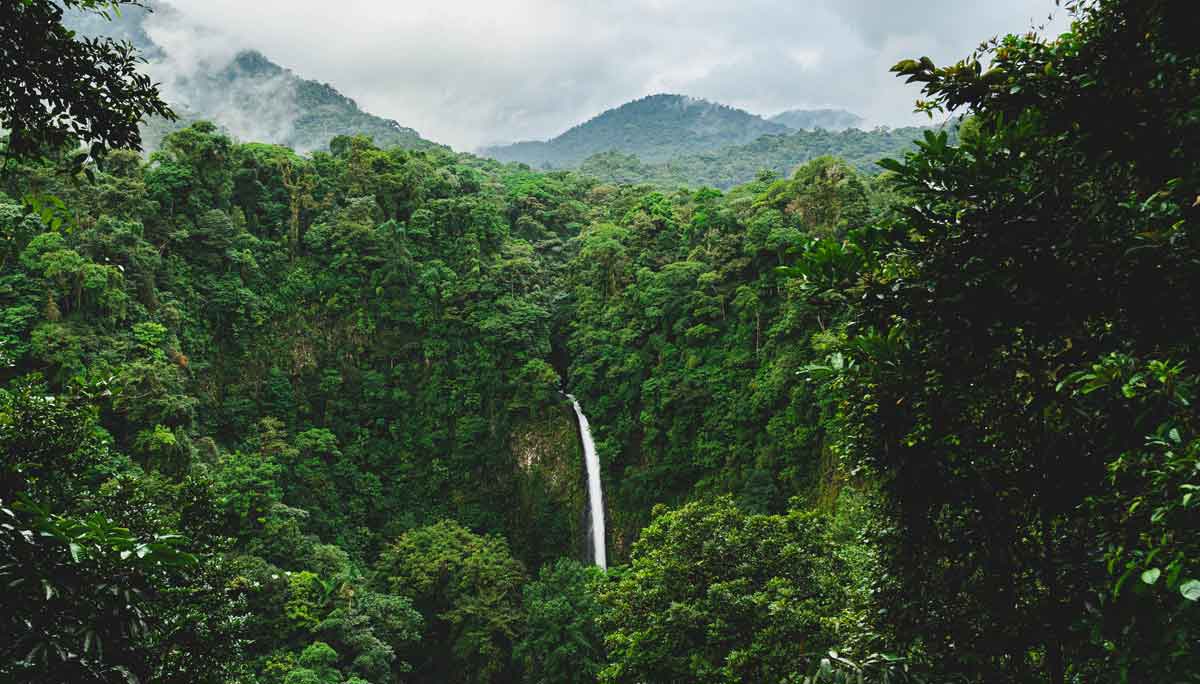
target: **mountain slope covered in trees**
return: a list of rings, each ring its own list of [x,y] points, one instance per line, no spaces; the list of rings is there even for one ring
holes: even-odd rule
[[[214,72],[194,74],[176,83],[173,91],[179,98],[180,123],[159,121],[148,123],[146,141],[150,149],[156,148],[165,133],[191,121],[210,120],[218,122],[224,129],[242,139],[280,144],[304,152],[325,147],[331,139],[340,135],[366,135],[383,148],[425,149],[438,145],[421,137],[415,130],[365,112],[331,85],[302,78],[274,63],[257,51],[242,51]]]
[[[788,128],[739,109],[682,95],[658,94],[645,97],[606,111],[550,140],[524,142],[482,149],[479,154],[502,161],[516,161],[538,168],[564,168],[574,166],[593,154],[616,150],[654,161],[665,160],[679,155],[715,149],[728,145],[747,143],[763,135],[788,132]]]
[[[912,149],[926,128],[877,129],[868,131],[832,126],[818,130],[797,130],[822,123],[846,122],[855,116],[840,110],[798,110],[786,113],[785,121],[769,120],[721,105],[677,95],[654,95],[608,111],[549,141],[520,143],[481,150],[480,155],[508,162],[520,162],[536,168],[570,168],[607,182],[649,184],[662,188],[709,187],[724,189],[752,181],[765,171],[786,177],[805,162],[828,154],[845,159],[863,172],[877,173],[879,159],[899,156]]]
[[[1061,37],[1010,36],[950,67],[909,59],[893,70],[921,86],[927,107],[970,114],[959,131],[924,130],[912,150],[873,176],[829,155],[728,189],[655,189],[428,149],[382,149],[362,137],[339,137],[307,156],[278,145],[236,142],[205,121],[171,132],[149,160],[128,149],[82,156],[70,141],[31,152],[10,145],[0,188],[0,623],[0,681],[243,684],[809,682],[815,684],[1193,682],[1200,667],[1200,418],[1200,282],[1200,48],[1190,3],[1087,0],[1072,5],[1073,29]],[[612,568],[581,565],[583,470],[566,388],[588,412],[603,465]],[[58,33],[52,0],[26,0],[21,17]],[[58,141],[22,123],[19,140]]]
[[[189,50],[199,56],[199,62],[183,64],[183,56],[172,54],[171,45],[183,35],[193,34],[191,40],[224,43],[224,37],[209,35],[204,28],[190,26],[169,3],[157,1],[126,8],[111,22],[91,12],[76,10],[67,15],[67,24],[86,35],[110,36],[130,42],[148,61],[149,74],[162,84],[163,91],[180,116],[179,123],[153,118],[143,126],[146,147],[155,149],[164,135],[194,120],[211,120],[239,139],[285,145],[300,151],[322,149],[337,135],[368,135],[381,147],[427,148],[435,145],[410,128],[366,112],[332,86],[301,77],[254,50],[220,51]],[[161,30],[172,40],[169,45],[160,45],[153,36]]]
[[[280,146],[234,143],[204,122],[170,134],[147,164],[131,153],[112,153],[97,170],[95,185],[63,183],[52,159],[22,167],[4,186],[0,348],[6,363],[0,441],[10,456],[43,439],[45,420],[79,426],[53,444],[71,454],[50,489],[43,458],[9,472],[1,496],[32,495],[57,510],[106,515],[144,533],[186,536],[186,554],[222,549],[179,577],[144,577],[147,600],[138,606],[157,630],[185,617],[158,597],[200,591],[198,581],[225,586],[207,625],[233,654],[212,676],[271,676],[325,668],[377,682],[411,669],[414,681],[502,681],[548,666],[536,641],[554,636],[525,630],[526,611],[540,608],[514,594],[540,572],[552,583],[543,593],[588,591],[599,579],[560,559],[579,557],[584,474],[570,408],[558,389],[594,393],[599,361],[615,353],[650,359],[651,350],[585,346],[610,323],[596,307],[636,297],[668,318],[696,315],[709,322],[685,334],[696,341],[712,337],[712,368],[734,392],[711,409],[714,417],[743,403],[787,400],[756,398],[752,380],[788,358],[742,311],[738,283],[774,276],[777,254],[805,244],[802,232],[772,237],[747,229],[766,207],[743,214],[713,191],[667,196],[562,173],[546,175],[441,151],[378,150],[363,138],[335,138],[330,151],[303,158]],[[654,501],[685,502],[693,490],[732,494],[758,512],[786,512],[788,496],[815,492],[820,457],[811,441],[763,452],[754,427],[765,413],[729,414],[742,441],[708,444],[695,465],[676,464],[676,449],[638,467],[643,446],[608,407],[631,389],[621,381],[610,397],[587,400],[602,421],[614,559],[627,560]],[[812,229],[836,235],[888,195],[829,159],[791,182],[746,188],[739,196],[788,196],[824,212]],[[71,230],[60,233],[12,201],[35,188],[50,189],[71,209]],[[38,593],[20,596],[24,609],[51,616],[30,633],[72,638]],[[696,246],[736,256],[730,264],[672,263]],[[193,667],[216,654],[171,641],[160,646]],[[167,669],[143,642],[134,673],[150,679]],[[666,372],[679,323],[673,324],[651,338]],[[742,358],[753,339],[762,362],[720,362],[725,353]],[[801,411],[780,429],[802,432],[814,416]],[[623,363],[630,373],[657,373],[631,356]],[[33,572],[71,564],[51,553]],[[747,231],[772,247],[741,247]],[[20,537],[4,537],[5,550],[22,554]],[[808,583],[816,569],[796,569],[795,582]],[[561,366],[553,348],[567,349],[574,360]],[[475,602],[496,592],[508,597],[500,604]],[[784,301],[770,296],[768,320]]]
[[[659,162],[645,162],[634,155],[614,151],[594,155],[584,160],[578,167],[579,172],[608,182],[646,184],[662,188],[711,187],[725,190],[754,180],[764,173],[786,178],[803,164],[821,156],[834,156],[845,160],[862,173],[874,174],[882,171],[877,162],[882,159],[899,157],[915,148],[916,142],[929,129],[913,127],[867,131],[854,129],[836,132],[822,130],[794,132],[782,135],[765,135],[748,144],[731,146],[713,151],[682,156]],[[946,126],[951,135],[956,135],[956,123]]]

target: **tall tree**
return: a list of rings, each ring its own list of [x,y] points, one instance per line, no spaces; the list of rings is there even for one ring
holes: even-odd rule
[[[427,627],[419,653],[410,655],[419,681],[451,682],[465,684],[505,681],[512,676],[508,656],[521,627],[519,587],[526,577],[522,565],[510,556],[507,544],[501,539],[476,535],[453,521],[442,522],[409,531],[384,551],[376,568],[377,580],[386,591],[408,597],[425,618]]]
[[[837,589],[823,584],[818,577],[830,575],[830,560],[819,551],[823,525],[815,514],[794,512],[784,515],[745,515],[728,496],[712,502],[694,502],[657,516],[635,545],[628,571],[602,588],[600,599],[605,610],[600,617],[610,661],[600,674],[600,681],[612,684],[640,682],[681,682],[790,681],[804,671],[811,656],[824,654],[832,637],[822,625],[821,616],[830,614],[839,597]]]
[[[885,264],[869,278],[849,346],[856,382],[846,396],[851,423],[844,444],[881,475],[897,526],[883,535],[891,567],[887,620],[909,642],[922,644],[944,674],[964,675],[971,681],[1168,681],[1194,670],[1197,652],[1163,659],[1141,657],[1145,627],[1189,602],[1181,584],[1199,572],[1193,556],[1181,561],[1168,581],[1144,575],[1154,600],[1130,604],[1128,574],[1157,567],[1144,557],[1129,569],[1125,549],[1139,535],[1129,500],[1109,497],[1116,457],[1138,453],[1156,427],[1171,420],[1181,446],[1193,439],[1172,389],[1186,384],[1161,368],[1200,363],[1197,264],[1200,169],[1200,52],[1191,2],[1094,0],[1072,3],[1073,29],[1055,40],[1011,35],[950,67],[938,68],[927,58],[902,62],[894,70],[924,85],[927,109],[969,110],[977,125],[957,148],[933,133],[902,163],[885,164],[913,201],[893,227],[899,242],[887,248]],[[1120,477],[1134,500],[1152,493],[1154,477]],[[1195,642],[1197,613],[1194,604],[1171,638]],[[1142,403],[1097,400],[1105,379]],[[1140,387],[1168,385],[1161,401],[1141,400]]]

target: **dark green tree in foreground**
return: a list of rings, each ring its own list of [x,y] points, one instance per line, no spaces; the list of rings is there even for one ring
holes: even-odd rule
[[[127,458],[111,450],[107,434],[96,424],[96,407],[85,399],[49,396],[45,385],[31,378],[0,392],[0,581],[5,589],[0,599],[0,680],[30,682],[223,682],[240,671],[241,646],[237,596],[225,591],[227,573],[217,561],[190,554],[179,516],[160,513],[189,497],[202,509],[204,490],[184,483],[169,504],[153,494],[154,482],[141,480]]]
[[[445,521],[407,532],[384,551],[376,569],[378,581],[385,589],[408,597],[425,618],[426,628],[422,641],[410,658],[419,681],[473,684],[504,681],[511,676],[509,653],[521,629],[520,586],[526,577],[522,565],[511,557],[507,544],[502,539],[474,534],[453,521]]]
[[[568,558],[544,566],[536,579],[524,587],[525,634],[514,648],[514,658],[522,664],[525,681],[538,684],[570,683],[583,684],[594,682],[605,661],[599,622],[601,610],[597,597],[605,575],[598,567],[579,563]]]
[[[109,149],[140,147],[139,122],[148,115],[174,118],[171,111],[148,76],[136,70],[141,59],[129,44],[108,39],[79,37],[62,25],[64,7],[106,13],[118,12],[121,5],[137,4],[128,0],[4,0],[3,9],[4,20],[0,24],[0,128],[9,131],[8,154],[27,157],[44,150],[56,150],[76,140],[89,146],[91,156],[100,157]]]
[[[840,592],[819,579],[830,576],[829,557],[821,553],[822,522],[816,514],[796,512],[785,515],[748,515],[738,509],[729,496],[710,503],[695,502],[657,516],[645,530],[633,550],[630,566],[617,581],[603,587],[600,598],[605,610],[601,618],[609,660],[599,679],[607,683],[779,681],[804,670],[815,655],[823,655],[834,639],[821,619],[835,612]]]
[[[927,59],[900,63],[895,70],[924,86],[927,107],[970,111],[978,127],[955,148],[933,133],[902,163],[885,164],[913,200],[894,226],[898,242],[887,247],[882,267],[870,276],[848,347],[854,381],[844,403],[851,421],[842,443],[881,479],[895,525],[880,536],[890,568],[882,601],[901,640],[926,651],[940,674],[974,681],[1192,681],[1200,661],[1200,565],[1196,538],[1197,434],[1192,392],[1200,362],[1200,249],[1200,52],[1193,2],[1099,0],[1072,4],[1073,30],[1054,40],[1011,35],[957,65],[938,69]]]

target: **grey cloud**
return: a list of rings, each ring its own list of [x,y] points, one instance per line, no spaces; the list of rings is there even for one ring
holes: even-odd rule
[[[501,141],[550,137],[608,107],[654,92],[670,91],[711,99],[766,114],[797,106],[840,106],[865,116],[871,124],[902,125],[921,121],[910,111],[918,93],[886,72],[899,59],[926,54],[941,62],[958,59],[991,35],[1024,31],[1056,9],[1052,0],[925,0],[907,3],[881,0],[446,0],[343,0],[337,3],[295,0],[170,0],[193,25],[212,27],[213,36],[200,51],[223,52],[231,47],[252,47],[302,76],[331,83],[369,111],[417,129],[423,136],[464,149]],[[1049,30],[1065,26],[1060,17]]]

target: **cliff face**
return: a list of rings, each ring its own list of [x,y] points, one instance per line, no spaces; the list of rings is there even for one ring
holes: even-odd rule
[[[586,531],[584,513],[587,503],[586,483],[577,425],[570,405],[565,402],[542,415],[514,425],[511,442],[512,454],[520,473],[518,479],[519,501],[515,502],[513,514],[520,521],[538,520],[551,521],[551,529],[529,529],[527,525],[513,524],[511,529],[524,531],[522,546],[530,550],[529,556],[549,560],[566,554],[583,558]]]

